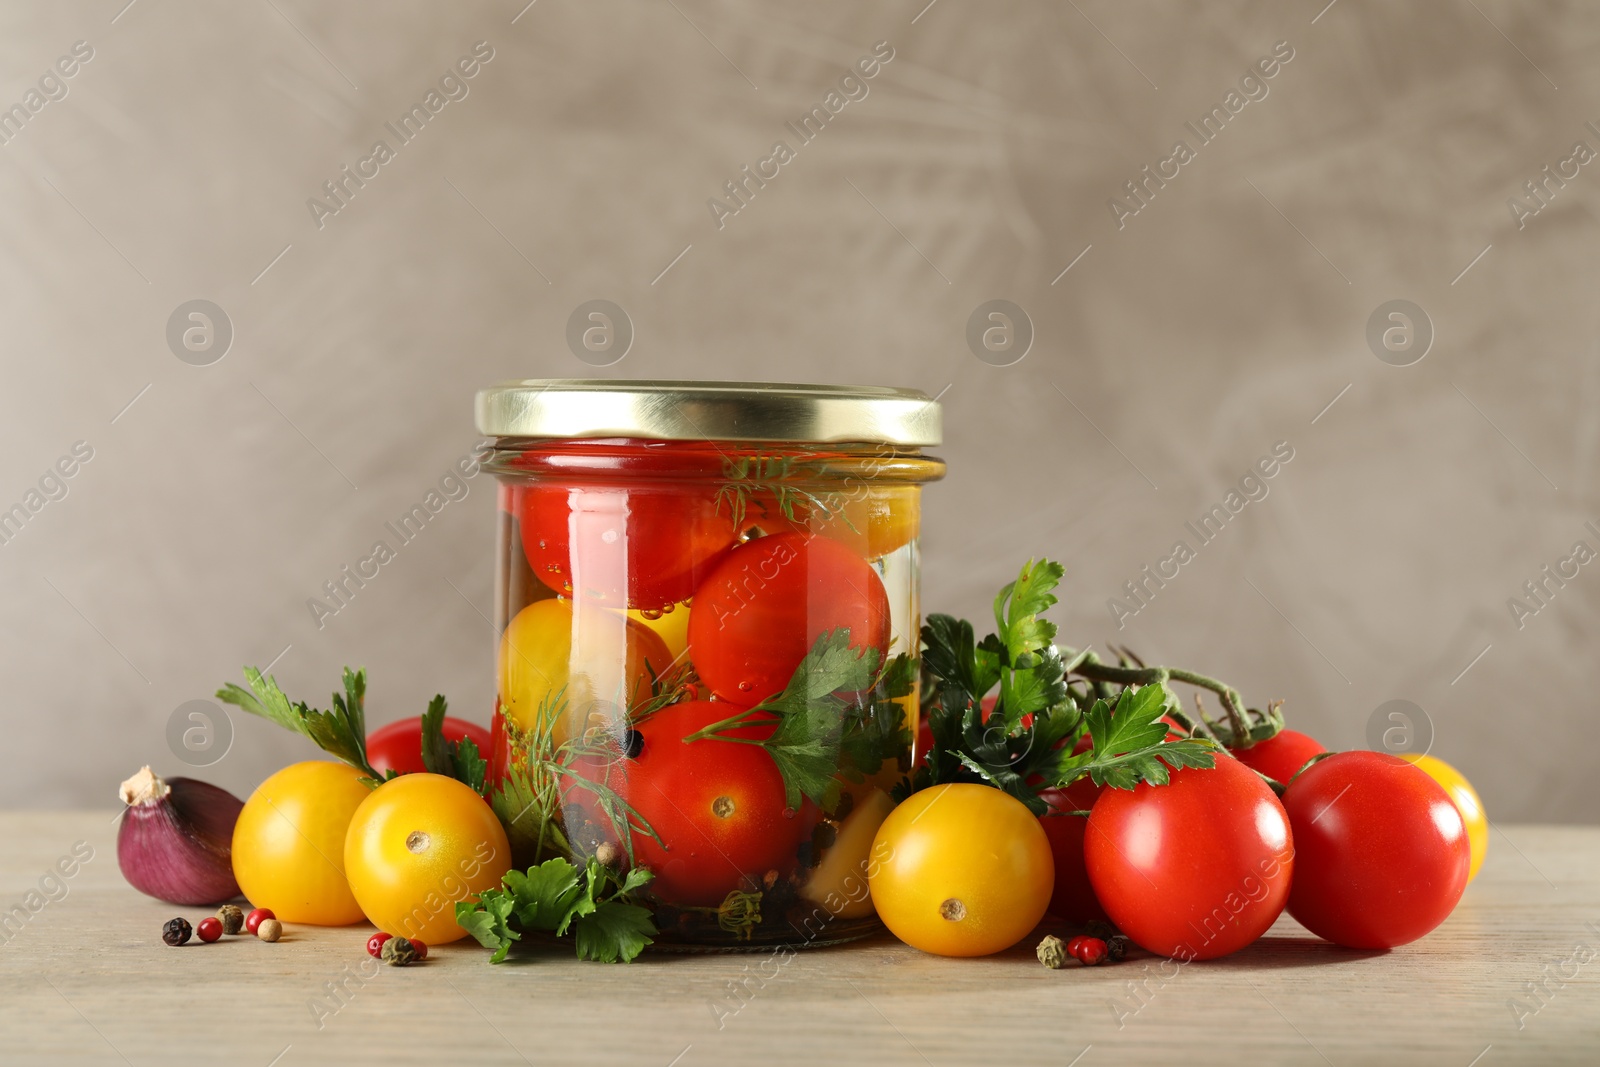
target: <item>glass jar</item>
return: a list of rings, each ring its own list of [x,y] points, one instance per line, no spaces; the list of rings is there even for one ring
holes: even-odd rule
[[[895,784],[909,772],[918,706],[920,486],[943,475],[944,463],[920,452],[940,440],[940,406],[916,390],[772,384],[558,380],[509,382],[478,394],[477,427],[496,442],[487,464],[499,480],[497,699],[489,775],[520,868],[558,855],[645,866],[655,874],[646,890],[665,946],[718,948],[839,942],[878,929],[865,882],[870,848]]]

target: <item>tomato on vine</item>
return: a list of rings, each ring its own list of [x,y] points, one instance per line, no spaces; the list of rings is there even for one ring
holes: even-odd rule
[[[1470,846],[1461,813],[1444,789],[1424,772],[1395,756],[1369,751],[1349,751],[1320,760],[1302,772],[1284,794],[1283,803],[1292,824],[1297,852],[1294,885],[1287,904],[1290,914],[1315,935],[1351,948],[1384,949],[1406,944],[1430,932],[1450,914],[1464,891],[1470,868]]]
[[[1259,938],[1278,918],[1289,898],[1291,879],[1300,884],[1296,844],[1285,809],[1259,775],[1235,760],[1219,758],[1212,769],[1188,768],[1174,771],[1166,786],[1142,782],[1132,789],[1105,789],[1098,798],[1088,820],[1084,845],[1085,865],[1095,894],[1111,921],[1140,946],[1152,952],[1184,960],[1217,958],[1239,950]]]
[[[1294,776],[1310,759],[1326,750],[1318,741],[1303,733],[1290,729],[1282,729],[1272,737],[1247,747],[1230,750],[1239,762],[1286,786]]]

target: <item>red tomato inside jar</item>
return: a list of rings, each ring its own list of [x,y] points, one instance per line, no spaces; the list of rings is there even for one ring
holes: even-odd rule
[[[921,452],[940,440],[938,403],[913,390],[765,384],[559,380],[509,382],[478,394],[478,427],[496,440],[488,465],[501,482],[497,566],[497,693],[490,761],[493,798],[521,868],[560,855],[577,861],[601,851],[656,874],[647,890],[664,943],[703,948],[765,943],[833,943],[877,930],[866,888],[867,850],[891,806],[887,795],[909,769],[916,720],[920,618],[917,558],[921,484],[943,476],[944,463]]]

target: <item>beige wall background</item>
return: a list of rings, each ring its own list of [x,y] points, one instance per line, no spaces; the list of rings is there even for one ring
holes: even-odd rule
[[[483,722],[491,704],[493,499],[485,476],[319,630],[305,604],[473,446],[472,392],[504,377],[605,376],[895,383],[943,395],[950,477],[926,492],[925,605],[986,620],[990,595],[1031,554],[1066,560],[1061,637],[1218,674],[1334,747],[1358,747],[1385,700],[1413,700],[1434,723],[1434,750],[1474,779],[1496,820],[1600,820],[1586,736],[1593,728],[1600,564],[1587,565],[1519,628],[1506,602],[1599,525],[1600,376],[1594,295],[1600,166],[1584,166],[1519,226],[1506,201],[1582,141],[1600,150],[1600,10],[1579,2],[1132,2],[740,3],[706,0],[435,4],[98,0],[0,9],[0,106],[20,103],[80,40],[94,52],[0,149],[0,505],[11,507],[81,440],[94,454],[0,551],[0,666],[10,761],[0,805],[102,807],[140,763],[185,772],[166,735],[176,708],[267,662],[290,692],[324,701],[344,663],[367,665],[374,722],[417,714],[436,690]],[[1278,441],[1294,459],[1120,631],[1106,601],[1158,560]],[[306,202],[357,161],[479,41],[494,58],[320,228]],[[243,793],[308,745],[236,715],[228,755],[195,773]],[[620,364],[593,370],[563,340],[572,309],[598,297],[625,307],[637,337]],[[1023,307],[1036,333],[1025,359],[1003,368],[976,359],[964,336],[975,307],[997,297]],[[1425,359],[1403,368],[1380,362],[1364,337],[1370,315],[1394,298],[1421,305],[1436,334]],[[215,302],[233,325],[227,355],[206,367],[179,361],[165,337],[173,310],[195,298]],[[786,130],[881,40],[894,57],[809,145]],[[1294,55],[1209,145],[1187,131],[1280,41]],[[796,157],[719,229],[706,202],[781,139]],[[1106,202],[1183,138],[1196,153],[1120,230]]]

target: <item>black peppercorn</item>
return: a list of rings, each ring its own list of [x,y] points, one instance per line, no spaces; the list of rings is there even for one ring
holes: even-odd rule
[[[1117,934],[1116,928],[1109,923],[1102,920],[1090,920],[1086,925],[1086,929],[1089,936],[1105,940]]]
[[[627,758],[636,759],[641,755],[644,745],[644,738],[640,731],[630,728],[623,734],[623,753]]]
[[[1120,961],[1125,957],[1131,945],[1131,940],[1126,936],[1118,933],[1107,939],[1107,954],[1112,961]]]
[[[163,925],[162,938],[167,945],[176,947],[184,944],[190,940],[193,931],[190,923],[185,919],[178,917],[170,920]]]

